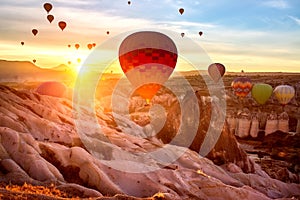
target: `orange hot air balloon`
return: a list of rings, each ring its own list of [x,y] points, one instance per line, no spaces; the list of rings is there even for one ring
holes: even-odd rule
[[[231,84],[232,87],[235,95],[241,98],[243,98],[247,96],[252,89],[252,82],[250,78],[244,77],[237,77],[239,78],[235,78]]]
[[[52,4],[48,3],[44,3],[43,8],[44,6],[44,8],[47,12],[48,14],[52,9]]]
[[[200,30],[199,35],[202,36],[203,32],[201,31]]]
[[[173,41],[167,36],[163,34],[158,32],[148,31],[140,31],[132,34],[126,37],[122,42],[119,49],[119,61],[122,69],[128,79],[135,88],[137,93],[142,97],[149,103],[152,98],[157,92],[161,87],[164,82],[168,80],[169,77],[172,73],[176,65],[178,56],[176,47]]]
[[[62,21],[58,22],[58,25],[62,31],[66,28],[67,24],[65,23],[67,22]]]
[[[184,13],[184,9],[182,8],[181,9],[180,7],[179,12],[181,15]]]
[[[185,35],[185,33],[181,33],[181,37],[184,37]]]
[[[47,18],[50,23],[54,20],[54,16],[52,15],[47,15]]]
[[[92,46],[95,47],[96,45],[96,43],[93,43]]]
[[[223,64],[219,63],[212,63],[214,64],[210,64],[208,68],[208,73],[212,79],[213,81],[217,83],[223,76],[225,73],[225,66]]]
[[[37,93],[41,95],[45,95],[50,96],[61,98],[66,94],[67,89],[66,85],[60,82],[54,81],[48,81],[40,84],[36,90]]]
[[[78,49],[79,49],[80,45],[79,44],[75,44],[75,48]]]
[[[91,50],[93,46],[92,44],[88,44],[87,46],[89,50]]]
[[[23,40],[21,43],[22,47],[24,44]]]
[[[33,63],[36,63],[36,59],[33,59]]]
[[[36,29],[32,29],[32,32],[34,36],[36,36],[38,32],[38,30]]]
[[[68,45],[69,49],[71,46],[69,43]]]

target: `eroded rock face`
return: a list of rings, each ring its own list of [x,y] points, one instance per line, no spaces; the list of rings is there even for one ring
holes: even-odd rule
[[[122,120],[123,116],[117,116],[123,123],[117,127],[111,115],[102,113],[101,109],[97,109],[97,118],[102,127],[109,142],[105,141],[98,143],[111,150],[110,152],[98,151],[92,152],[82,143],[74,125],[74,118],[77,114],[72,112],[72,102],[67,99],[62,99],[38,95],[27,91],[18,91],[5,86],[0,86],[0,181],[4,183],[21,184],[25,182],[35,185],[46,185],[50,183],[55,183],[59,189],[80,197],[96,197],[106,199],[111,195],[111,199],[120,199],[124,198],[135,199],[158,196],[165,199],[263,199],[291,197],[300,195],[300,186],[296,184],[287,184],[271,178],[255,165],[251,163],[247,157],[236,145],[231,138],[225,127],[220,138],[223,139],[208,156],[208,158],[225,160],[223,161],[229,165],[220,167],[210,160],[201,156],[197,152],[175,145],[170,145],[170,150],[165,159],[177,152],[183,152],[179,158],[166,166],[160,161],[150,156],[133,159],[135,155],[150,152],[162,148],[165,144],[154,138],[142,137],[144,129],[136,124],[130,124],[127,118]],[[143,169],[153,166],[162,166],[155,170],[142,173],[125,171],[128,166]],[[83,118],[88,125],[90,119],[87,111]],[[91,143],[100,139],[95,136],[89,135]],[[198,149],[197,144],[192,144],[191,148]],[[90,132],[87,124],[85,132]],[[118,170],[110,166],[119,166]],[[132,129],[134,134],[127,134]],[[102,156],[96,156],[95,152]],[[168,125],[173,126],[169,121]]]

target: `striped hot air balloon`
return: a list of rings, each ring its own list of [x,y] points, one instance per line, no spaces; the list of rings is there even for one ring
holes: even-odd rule
[[[243,98],[247,96],[248,95],[252,88],[252,82],[250,78],[244,77],[237,77],[239,78],[235,78],[231,84],[231,86],[233,90],[235,95],[241,98]]]
[[[148,31],[140,31],[132,34],[125,38],[122,42],[119,49],[119,61],[123,71],[132,85],[136,88],[136,92],[147,101],[147,104],[157,92],[160,88],[163,83],[168,80],[176,65],[178,55],[177,54],[177,49],[173,41],[167,36],[163,34],[158,32]]]
[[[276,87],[273,92],[274,95],[280,104],[284,106],[285,105],[289,103],[292,98],[293,98],[295,94],[295,90],[292,86],[288,85],[280,85]]]

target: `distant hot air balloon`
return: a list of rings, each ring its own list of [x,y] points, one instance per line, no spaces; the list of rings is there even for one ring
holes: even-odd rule
[[[78,49],[79,49],[80,45],[79,44],[75,44],[75,48]]]
[[[71,46],[69,43],[68,45],[69,49]]]
[[[202,36],[203,32],[201,31],[200,30],[199,35]]]
[[[48,3],[44,3],[43,8],[44,6],[44,8],[47,12],[48,14],[50,12],[52,8],[52,4]]]
[[[225,66],[223,64],[219,63],[213,63],[208,66],[208,73],[214,82],[218,82],[225,73]]]
[[[21,43],[22,47],[24,44],[23,40]]]
[[[58,22],[58,25],[62,31],[64,30],[67,25],[66,23],[67,22],[62,21]]]
[[[32,32],[34,36],[36,36],[38,32],[38,30],[36,29],[32,29]]]
[[[253,98],[257,103],[262,105],[266,103],[267,101],[271,96],[273,92],[273,89],[271,85],[263,83],[257,83],[253,85],[251,92],[251,94]]]
[[[93,43],[92,46],[95,47],[96,45],[96,43]]]
[[[131,1],[128,1],[128,5],[132,4],[131,3]]]
[[[293,98],[295,94],[295,90],[294,87],[293,87],[289,85],[280,85],[276,87],[275,86],[274,92],[273,90],[274,95],[277,99],[282,106],[283,104],[283,106],[289,103],[292,98]]]
[[[81,61],[80,57],[79,59],[78,57],[77,62],[80,63]]]
[[[71,63],[71,61],[68,61],[69,66]]]
[[[33,63],[36,63],[36,59],[33,59]]]
[[[237,77],[239,78],[235,78],[232,83],[231,86],[233,89],[235,95],[241,98],[243,98],[248,95],[252,88],[252,82],[249,78],[245,77]]]
[[[108,36],[110,32],[109,31],[105,32],[107,33]]]
[[[47,15],[47,18],[50,23],[54,20],[54,16],[52,15]]]
[[[142,97],[149,103],[152,98],[157,92],[161,87],[164,82],[168,80],[176,65],[178,55],[177,54],[177,49],[173,41],[167,36],[163,34],[158,32],[148,31],[140,31],[132,34],[126,37],[122,42],[119,49],[119,61],[122,69],[125,74],[132,85],[136,88],[136,92]]]
[[[64,96],[67,90],[67,87],[63,83],[55,81],[48,81],[40,84],[36,90],[37,93],[41,95],[45,95],[49,96],[58,97],[60,98]]]
[[[181,37],[184,37],[185,33],[181,33]]]
[[[87,44],[88,49],[91,50],[93,46],[93,45],[89,43],[90,44]]]
[[[180,7],[179,12],[181,15],[184,13],[184,9],[182,8],[181,9]]]

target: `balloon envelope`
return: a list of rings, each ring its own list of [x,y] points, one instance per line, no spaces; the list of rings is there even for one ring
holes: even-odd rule
[[[62,31],[65,29],[67,24],[65,23],[67,22],[61,21],[57,23],[59,24],[58,25]]]
[[[181,33],[181,37],[184,37],[185,33]]]
[[[34,36],[36,36],[38,32],[38,30],[36,29],[32,29],[32,32]]]
[[[276,97],[280,104],[285,105],[289,103],[292,98],[293,98],[295,94],[295,90],[292,86],[288,85],[280,85],[276,87],[273,92],[275,97]]]
[[[75,48],[77,49],[81,46],[79,44],[75,44]]]
[[[179,12],[181,15],[184,13],[184,9],[182,8],[181,9],[180,7]]]
[[[21,45],[24,45],[24,42],[22,40]]]
[[[273,92],[273,89],[271,85],[263,83],[256,83],[258,84],[254,84],[253,88],[252,86],[251,94],[254,100],[258,103],[262,105],[266,103],[267,101],[271,96]]]
[[[52,8],[52,4],[48,3],[44,3],[43,8],[44,6],[44,8],[47,12],[48,14],[50,12]]]
[[[202,36],[203,32],[201,31],[200,30],[199,35]]]
[[[173,41],[167,36],[163,34],[158,32],[148,31],[140,31],[132,34],[126,37],[122,42],[119,49],[119,61],[122,69],[128,79],[135,88],[139,95],[145,99],[146,99],[148,103],[157,92],[160,88],[163,83],[167,80],[173,71],[176,65],[178,55],[177,54],[177,49]]]
[[[67,88],[63,83],[55,81],[48,81],[40,84],[36,90],[37,93],[42,95],[46,95],[56,97],[63,97],[64,95],[67,90]]]
[[[54,20],[54,16],[52,15],[47,15],[47,18],[50,23]]]
[[[252,83],[251,79],[250,79],[246,77],[239,77],[234,79],[231,85],[233,89],[235,95],[241,98],[243,98],[248,95],[252,88]]]
[[[93,46],[93,45],[89,43],[87,46],[89,50],[91,50]]]
[[[218,82],[225,73],[225,66],[223,64],[219,63],[213,63],[208,66],[208,72],[210,76],[214,82]]]

